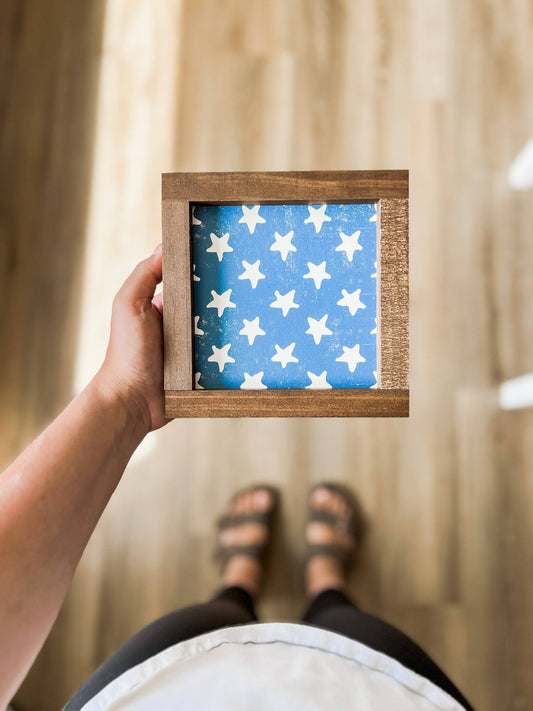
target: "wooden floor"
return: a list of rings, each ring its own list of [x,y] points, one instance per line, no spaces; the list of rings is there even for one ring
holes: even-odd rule
[[[104,350],[111,297],[133,264],[159,241],[160,172],[177,170],[348,169],[409,168],[411,175],[411,415],[410,420],[175,421],[145,442],[127,470],[86,551],[56,626],[16,699],[20,711],[58,709],[89,673],[138,627],[175,607],[205,598],[217,584],[212,523],[235,488],[257,480],[278,483],[284,496],[273,570],[261,608],[265,619],[293,619],[301,608],[301,537],[308,486],[325,478],[348,482],[359,494],[370,524],[352,591],[363,607],[398,625],[426,648],[481,710],[533,709],[533,411],[502,413],[497,409],[496,386],[501,380],[533,370],[533,193],[511,193],[505,176],[510,161],[533,132],[533,6],[530,0],[169,0],[75,0],[6,0],[0,8],[0,296],[4,305],[0,317],[0,459],[8,462],[91,376]]]

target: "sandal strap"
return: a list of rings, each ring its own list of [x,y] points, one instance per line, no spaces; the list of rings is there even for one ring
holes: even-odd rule
[[[331,525],[336,529],[354,537],[355,537],[355,531],[353,523],[353,515],[351,514],[347,517],[342,518],[335,514],[324,509],[318,509],[311,507],[309,513],[308,523],[321,522]]]
[[[247,523],[256,523],[268,527],[272,518],[272,511],[269,510],[264,512],[253,512],[248,514],[230,515],[223,516],[218,523],[219,530],[237,527]]]

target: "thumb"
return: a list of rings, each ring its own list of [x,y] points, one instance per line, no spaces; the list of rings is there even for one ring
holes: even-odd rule
[[[131,306],[136,306],[140,305],[147,307],[146,301],[150,305],[157,286],[162,281],[162,256],[161,245],[158,245],[153,254],[139,263],[124,283],[117,295],[117,298]]]

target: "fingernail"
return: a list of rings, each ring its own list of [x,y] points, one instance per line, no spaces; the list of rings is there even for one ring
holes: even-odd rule
[[[156,247],[154,251],[152,256],[156,255],[157,254],[161,253],[162,249],[162,243],[159,243]]]

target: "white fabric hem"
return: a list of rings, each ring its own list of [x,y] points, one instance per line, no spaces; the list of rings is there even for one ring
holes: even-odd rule
[[[83,707],[83,711],[107,711],[115,701],[120,700],[147,681],[152,681],[156,675],[174,665],[210,651],[222,645],[234,645],[252,644],[257,645],[282,644],[319,650],[354,662],[375,672],[383,673],[416,694],[431,702],[438,711],[464,711],[464,707],[444,691],[425,678],[408,669],[397,661],[358,642],[330,631],[305,625],[289,623],[256,623],[254,624],[222,628],[171,646],[120,675],[104,688]]]

